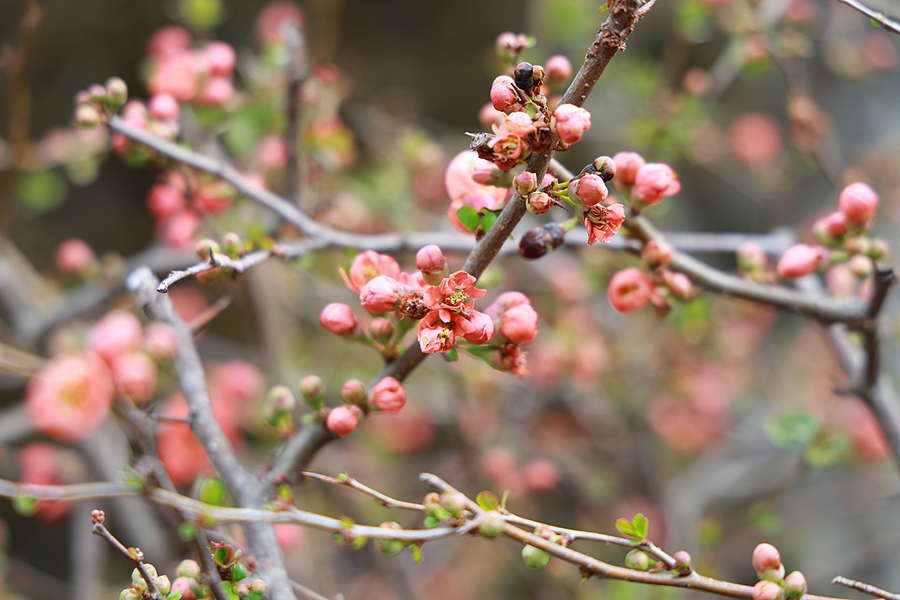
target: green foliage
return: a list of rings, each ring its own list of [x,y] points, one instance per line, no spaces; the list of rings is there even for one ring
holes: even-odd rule
[[[630,522],[624,518],[619,518],[616,522],[616,527],[620,533],[625,536],[631,538],[637,542],[641,542],[645,540],[648,529],[648,521],[643,514],[637,513]]]

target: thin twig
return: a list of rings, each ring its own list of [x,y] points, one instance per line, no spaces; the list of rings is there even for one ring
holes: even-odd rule
[[[886,600],[900,600],[900,595],[885,591],[877,587],[841,576],[838,576],[833,579],[831,583],[844,586],[855,589],[867,594],[885,599]]]
[[[397,500],[373,489],[361,483],[357,480],[351,477],[344,475],[337,477],[333,477],[308,471],[302,471],[303,477],[313,479],[330,484],[349,487],[371,496],[380,502],[384,507],[417,511],[421,512],[425,510],[425,506],[421,504]]]
[[[883,12],[872,9],[856,0],[837,0],[854,9],[879,23],[883,28],[896,34],[900,34],[900,23],[890,18]]]
[[[104,516],[103,511],[96,510],[92,512],[93,527],[92,528],[92,533],[101,537],[105,540],[117,551],[130,561],[140,573],[147,585],[150,595],[150,600],[162,600],[164,597],[161,593],[157,585],[156,577],[149,573],[143,561],[143,554],[139,548],[128,549],[106,529],[103,523]]]

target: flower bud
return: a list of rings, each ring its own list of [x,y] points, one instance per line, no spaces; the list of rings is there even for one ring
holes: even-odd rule
[[[518,253],[525,259],[537,259],[561,245],[564,241],[565,231],[562,226],[556,223],[550,223],[546,225],[532,229],[525,233],[520,240]]]
[[[771,581],[759,581],[753,588],[751,595],[752,600],[784,600],[785,596],[784,591],[778,584]]]
[[[222,240],[223,248],[228,255],[233,258],[237,258],[243,253],[243,245],[240,236],[234,232],[228,232],[222,236]]]
[[[314,410],[322,409],[325,392],[325,386],[323,381],[317,375],[309,375],[300,380],[299,388],[301,396],[306,403]]]
[[[320,315],[320,323],[324,329],[336,335],[347,336],[349,337],[359,335],[360,329],[351,308],[345,304],[339,303],[331,303],[324,307]]]
[[[889,246],[887,241],[882,239],[872,239],[868,253],[868,254],[874,261],[879,262],[886,260],[889,254]]]
[[[550,554],[543,550],[531,545],[526,545],[522,551],[522,557],[525,564],[529,569],[539,569],[547,565],[550,560]]]
[[[167,92],[160,92],[152,96],[148,102],[147,109],[152,118],[162,121],[178,121],[180,114],[180,106],[177,99],[171,94]]]
[[[374,341],[381,344],[385,344],[390,340],[394,333],[394,325],[390,320],[382,317],[375,317],[369,325],[369,331],[370,335]]]
[[[114,112],[127,101],[128,95],[127,84],[120,77],[109,77],[105,83],[107,101],[110,109]]]
[[[533,192],[527,196],[526,203],[527,210],[533,214],[538,215],[546,214],[553,205],[554,201],[546,192]]]
[[[479,532],[486,537],[492,539],[497,537],[502,534],[505,523],[505,520],[499,512],[495,511],[487,511],[482,517],[478,527]]]
[[[196,561],[188,559],[181,561],[176,570],[177,577],[186,577],[191,579],[198,580],[201,574],[201,569],[199,563]]]
[[[592,206],[602,202],[608,197],[609,193],[608,189],[603,179],[600,175],[587,173],[576,179],[572,180],[569,184],[570,197],[574,195],[576,197],[587,206]]]
[[[666,242],[654,239],[646,243],[642,252],[642,256],[650,269],[655,269],[668,266],[671,260],[674,250],[672,246]]]
[[[401,552],[406,547],[406,543],[402,540],[387,538],[375,538],[375,544],[377,549],[384,554],[388,556],[395,556]],[[379,526],[382,528],[397,530],[401,530],[402,528],[397,522],[384,522]]]
[[[100,123],[101,117],[99,111],[93,106],[89,104],[79,104],[75,110],[75,121],[78,126],[86,128],[92,128],[97,127]]]
[[[510,308],[503,312],[501,316],[500,333],[510,341],[514,343],[522,345],[531,343],[535,338],[538,332],[538,316],[536,312],[530,304],[521,304]]]
[[[395,377],[385,377],[378,382],[373,388],[369,400],[369,404],[385,412],[394,413],[398,412],[405,406],[407,399],[407,394],[405,389],[401,383]]]
[[[508,77],[504,77],[496,79],[491,87],[490,94],[491,104],[495,110],[505,112],[515,107],[518,102],[518,96],[512,79]]]
[[[785,577],[783,585],[784,593],[785,597],[789,600],[797,600],[806,594],[808,588],[806,578],[800,571],[794,571]]]
[[[863,278],[870,276],[874,270],[874,266],[872,260],[868,256],[857,254],[852,256],[848,262],[849,267],[851,271],[856,277]]]
[[[817,270],[823,261],[823,255],[821,251],[815,247],[805,244],[797,244],[788,249],[782,256],[779,261],[776,268],[777,273],[782,277],[787,278],[796,278],[811,274]]]
[[[772,544],[763,543],[756,546],[752,555],[752,564],[760,579],[775,582],[779,582],[783,580],[784,574],[784,569],[779,552]]]
[[[261,579],[256,579],[251,582],[250,587],[250,591],[255,594],[259,595],[263,595],[267,591],[267,587],[265,582]]]
[[[366,388],[364,383],[356,379],[349,379],[343,385],[341,391],[342,398],[349,404],[361,405],[365,403],[366,397]]]
[[[339,436],[345,436],[355,431],[362,413],[361,409],[355,405],[344,405],[333,409],[329,412],[326,421],[326,426],[330,431]]]
[[[867,184],[862,182],[855,182],[843,189],[839,197],[839,209],[851,224],[867,227],[877,211],[879,200],[878,194]]]
[[[424,247],[419,250],[416,255],[416,266],[421,271],[426,282],[430,285],[438,285],[449,273],[447,261],[440,248],[436,245],[431,244]]]
[[[742,272],[747,272],[760,271],[765,268],[767,261],[766,253],[760,245],[754,242],[747,242],[739,247],[736,256],[738,265],[738,269]]]
[[[578,142],[591,125],[590,118],[590,113],[584,109],[571,104],[562,104],[556,108],[552,114],[550,124],[551,131],[558,136],[563,144],[568,145]]]
[[[106,103],[107,97],[107,91],[105,87],[95,82],[88,87],[87,91],[91,101],[97,105],[102,105]]]
[[[623,152],[618,153],[613,156],[613,160],[616,165],[616,169],[617,181],[624,185],[634,185],[639,168],[645,164],[646,162],[640,154],[633,152]]]
[[[557,87],[569,80],[572,76],[573,72],[573,66],[570,60],[565,55],[553,55],[546,60],[544,66],[546,73],[546,83],[552,88]]]
[[[646,571],[650,565],[650,559],[646,552],[635,549],[628,552],[625,559],[626,566],[629,568],[640,571]]]
[[[836,211],[819,220],[813,225],[812,232],[813,238],[818,242],[827,245],[833,245],[840,242],[847,233],[847,221],[843,212]]]
[[[447,490],[441,494],[440,500],[441,502],[441,506],[451,514],[455,515],[465,510],[467,505],[465,496],[460,492],[453,490]]]
[[[407,287],[389,276],[379,275],[367,282],[360,290],[360,299],[362,306],[372,313],[381,313],[393,311],[398,303],[409,291]]]
[[[265,403],[265,419],[269,424],[279,426],[285,426],[290,424],[292,419],[292,414],[296,407],[296,400],[290,389],[282,385],[278,385],[271,388],[267,395]]]
[[[70,238],[60,243],[56,248],[54,252],[54,261],[58,270],[63,273],[82,276],[87,274],[98,266],[98,259],[92,248],[82,238]]]
[[[639,309],[649,302],[654,293],[654,286],[645,272],[635,267],[630,267],[618,272],[611,278],[608,288],[608,299],[613,308],[619,312],[626,313]]]
[[[686,575],[690,574],[692,570],[691,563],[691,555],[686,551],[682,550],[675,553],[673,556],[675,563],[675,570],[681,575]]]
[[[676,297],[684,299],[692,295],[693,291],[693,286],[689,277],[685,273],[670,273],[665,279],[665,284]]]
[[[160,575],[156,580],[156,585],[160,592],[163,596],[167,596],[171,589],[171,583],[167,575]]]
[[[246,578],[248,574],[247,567],[242,563],[239,562],[234,565],[231,578],[232,582],[237,582],[242,580]]]
[[[520,197],[525,198],[537,189],[537,181],[535,173],[528,171],[523,171],[516,176],[513,181],[513,186],[516,192]]]

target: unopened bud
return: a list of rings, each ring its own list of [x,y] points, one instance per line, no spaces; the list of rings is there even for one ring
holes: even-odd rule
[[[291,422],[293,412],[296,406],[296,400],[290,389],[282,385],[278,385],[271,388],[267,394],[265,406],[265,415],[266,421],[270,424],[278,426],[289,425]]]
[[[120,77],[109,77],[106,82],[106,87],[107,99],[110,109],[114,112],[127,101],[128,93],[127,84]]]
[[[325,386],[321,378],[315,375],[309,375],[302,379],[299,386],[301,396],[306,403],[314,410],[318,410],[322,409],[325,392]]]
[[[440,498],[441,506],[451,514],[456,514],[466,509],[466,497],[461,492],[449,490],[442,493]]]
[[[686,575],[690,574],[692,570],[691,563],[691,555],[686,551],[682,550],[675,553],[673,556],[675,563],[675,570],[681,575]]]
[[[478,527],[479,533],[488,538],[497,538],[503,531],[505,521],[502,515],[496,511],[488,511],[483,515]]]
[[[636,549],[631,551],[626,555],[625,562],[627,567],[639,571],[646,571],[650,565],[650,559],[646,552]]]
[[[544,567],[550,562],[550,556],[548,552],[531,545],[526,545],[522,551],[522,557],[525,564],[529,569],[539,569]]]
[[[375,544],[377,549],[384,554],[388,556],[395,556],[401,552],[407,544],[401,540],[388,538],[375,538]],[[397,522],[384,522],[379,526],[382,528],[397,530],[401,530],[402,528]]]
[[[877,239],[872,239],[870,245],[868,254],[874,261],[879,262],[886,260],[889,254],[889,245],[887,241],[879,238]]]
[[[806,578],[800,571],[795,571],[786,576],[783,584],[784,594],[788,600],[797,600],[806,594],[808,588]]]
[[[854,254],[848,262],[849,267],[852,273],[858,277],[863,278],[870,276],[874,270],[874,266],[872,260],[867,256],[860,254]]]
[[[86,128],[92,128],[97,127],[100,123],[101,117],[99,111],[93,106],[89,104],[78,104],[75,110],[75,121],[78,126]]]
[[[553,205],[554,199],[544,192],[539,192],[535,191],[527,196],[526,205],[527,210],[533,214],[538,215],[546,214]]]
[[[250,583],[250,591],[258,595],[264,595],[267,589],[266,583],[261,579],[256,579]]]
[[[366,401],[367,393],[365,384],[359,380],[355,379],[350,379],[343,384],[341,391],[342,398],[349,404],[364,405]]]
[[[525,198],[537,189],[537,179],[535,173],[528,171],[523,171],[516,176],[513,181],[513,187],[520,197]]]
[[[378,343],[383,344],[387,343],[390,340],[394,333],[394,325],[390,320],[382,317],[375,317],[369,325],[369,332],[373,340]]]
[[[759,581],[754,587],[751,594],[752,600],[785,600],[785,595],[784,590],[775,582],[765,580],[763,581]]]
[[[99,105],[105,104],[107,97],[107,91],[105,87],[99,84],[94,83],[90,85],[87,90],[89,96],[91,101]]]
[[[784,577],[784,569],[779,552],[772,544],[763,543],[756,546],[752,555],[752,564],[760,579],[775,582],[781,582]]]
[[[562,226],[556,223],[550,223],[541,227],[535,228],[525,233],[520,240],[518,253],[525,259],[537,259],[561,245],[564,241],[565,231]]]
[[[207,261],[211,259],[213,254],[221,253],[221,247],[217,242],[211,239],[205,239],[198,241],[195,247],[195,251],[200,258]]]
[[[534,72],[533,65],[527,62],[521,62],[516,67],[513,76],[514,81],[517,87],[524,91],[529,91],[534,84]]]
[[[648,267],[652,269],[668,266],[671,261],[674,250],[672,246],[664,241],[656,240],[651,240],[646,243],[642,252],[642,256],[647,262]]]
[[[167,575],[161,575],[156,579],[156,583],[157,587],[163,596],[168,595],[171,588],[171,583]]]
[[[189,560],[184,560],[177,566],[176,572],[179,577],[186,577],[191,579],[198,580],[201,574],[200,564],[193,560],[187,559]]]
[[[616,173],[616,164],[612,158],[608,156],[600,156],[593,161],[592,165],[596,171],[596,172],[606,183],[613,179]]]
[[[229,232],[223,236],[222,241],[223,246],[226,253],[233,258],[237,258],[242,254],[243,248],[242,242],[240,237],[237,233]]]

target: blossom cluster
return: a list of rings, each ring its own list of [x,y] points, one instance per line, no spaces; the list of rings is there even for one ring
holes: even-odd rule
[[[627,313],[638,309],[651,303],[661,315],[670,312],[672,300],[685,300],[691,298],[695,292],[689,277],[683,273],[672,271],[669,267],[674,249],[668,243],[658,240],[651,240],[646,243],[642,252],[642,261],[647,268],[629,267],[614,274],[609,283],[607,291],[609,301],[613,308],[620,312]]]
[[[887,245],[883,240],[873,238],[869,235],[879,203],[879,196],[867,183],[853,182],[840,192],[838,200],[838,210],[830,213],[820,219],[813,225],[812,234],[817,244],[797,244],[788,249],[779,260],[776,269],[778,275],[787,279],[805,276],[828,266],[846,265],[854,277],[867,277],[872,273],[874,263],[887,257]]]

